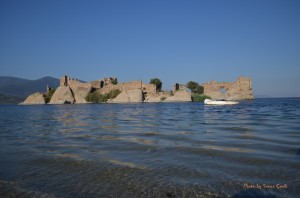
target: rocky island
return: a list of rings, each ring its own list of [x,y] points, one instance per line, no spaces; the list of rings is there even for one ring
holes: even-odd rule
[[[25,101],[20,104],[24,105],[29,104],[81,104],[93,102],[93,98],[98,97],[105,99],[100,102],[117,103],[129,103],[152,102],[192,102],[192,94],[186,85],[176,83],[174,86],[172,91],[161,91],[159,86],[155,84],[147,83],[140,81],[134,81],[122,83],[118,82],[117,78],[113,77],[104,78],[102,79],[89,82],[85,82],[65,75],[60,78],[60,84],[58,88],[54,90],[47,86],[47,93],[35,93],[27,97]],[[245,77],[239,77],[236,82],[219,82],[213,81],[201,84],[203,94],[211,98],[237,100],[242,100],[253,99],[252,86],[252,79]]]

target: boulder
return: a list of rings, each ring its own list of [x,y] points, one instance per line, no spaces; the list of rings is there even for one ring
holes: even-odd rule
[[[182,91],[178,91],[174,92],[174,95],[166,98],[164,101],[167,102],[189,102],[193,101],[191,99],[191,94],[188,92],[184,90],[180,90]]]
[[[165,98],[170,95],[168,93],[167,96],[162,92],[156,92],[158,93],[147,94],[145,98],[144,102],[162,102],[162,98]]]
[[[33,94],[29,96],[28,96],[24,102],[20,103],[21,105],[25,105],[40,104],[46,104],[43,93],[38,92]]]
[[[75,100],[72,92],[69,86],[62,86],[58,87],[51,98],[49,105],[50,104],[71,104],[75,102]]]
[[[111,100],[112,103],[130,103],[143,102],[143,94],[141,89],[135,89],[131,90],[125,90],[120,93],[115,99]]]
[[[161,102],[161,100],[162,102],[161,97],[159,97],[149,96],[151,97],[147,97],[144,102]]]
[[[81,84],[70,86],[71,89],[74,95],[75,101],[77,103],[87,103],[86,99],[85,98],[90,91],[91,91],[92,87],[92,85],[87,83],[81,83]]]

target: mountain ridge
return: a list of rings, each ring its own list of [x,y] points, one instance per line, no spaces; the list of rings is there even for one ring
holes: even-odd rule
[[[0,76],[0,103],[4,104],[5,103],[17,103],[22,101],[26,99],[26,97],[36,92],[46,92],[47,85],[51,86],[51,87],[55,88],[59,86],[59,79],[53,77],[47,76],[34,80],[30,80],[17,77],[7,76]]]

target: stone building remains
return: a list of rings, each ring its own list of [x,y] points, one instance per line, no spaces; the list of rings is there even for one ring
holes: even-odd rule
[[[236,82],[220,82],[212,81],[205,83],[201,84],[204,88],[204,94],[209,96],[214,99],[236,100],[242,100],[253,99],[252,82],[251,78],[245,77],[239,77]]]
[[[185,84],[181,84],[175,83],[175,85],[173,87],[173,92],[178,91],[185,91],[187,88]]]
[[[53,95],[49,104],[79,103],[86,103],[85,98],[89,92],[97,91],[102,94],[108,93],[109,91],[117,89],[122,92],[117,98],[109,102],[144,102],[145,98],[150,97],[155,95],[157,91],[155,85],[143,83],[142,81],[134,81],[122,83],[118,83],[117,78],[115,77],[102,78],[102,79],[89,82],[89,83],[81,81],[77,79],[68,77],[69,76],[64,76],[60,78],[60,85]],[[64,100],[67,98],[69,100]]]
[[[119,84],[116,77],[102,78],[102,79],[89,82],[84,82],[77,79],[66,76],[60,77],[60,86],[55,91],[50,100],[49,104],[60,104],[87,103],[86,96],[90,93],[96,91],[102,94],[104,94],[116,89],[120,90],[121,92],[117,97],[108,101],[108,102],[115,103],[142,102],[159,102],[163,101],[170,102],[187,102],[191,101],[191,93],[187,89],[186,85],[176,83],[173,88],[173,91],[158,91],[156,85],[145,83],[141,81],[135,81],[120,83]],[[253,99],[252,86],[252,79],[245,77],[239,77],[236,82],[220,82],[212,81],[202,84],[204,90],[204,94],[209,96],[214,99],[237,100]],[[29,96],[22,104],[44,104],[43,93],[36,93]],[[49,91],[50,87],[46,90]]]

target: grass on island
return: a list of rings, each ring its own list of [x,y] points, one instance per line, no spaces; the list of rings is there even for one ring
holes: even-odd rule
[[[211,99],[211,97],[204,94],[192,93],[192,101],[195,102],[202,102],[206,99]]]
[[[116,89],[109,91],[108,93],[102,94],[96,91],[89,93],[88,94],[85,99],[86,99],[87,102],[98,103],[102,103],[106,102],[110,99],[113,99],[117,97],[121,92],[120,90]]]

